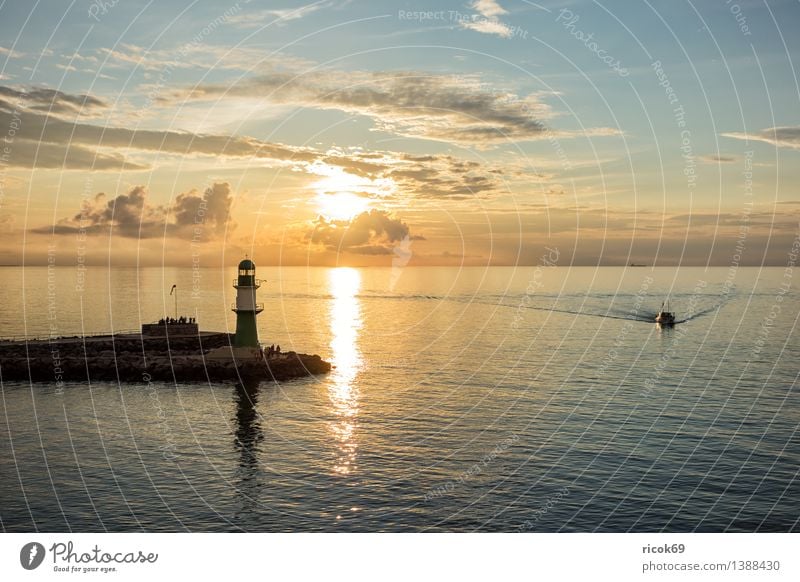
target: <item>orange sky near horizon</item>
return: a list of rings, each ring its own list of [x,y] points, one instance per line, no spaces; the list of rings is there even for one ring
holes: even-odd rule
[[[467,4],[444,2],[440,6],[474,12],[474,22],[423,22],[391,6],[324,3],[273,11],[236,4],[232,9],[201,1],[187,13],[166,2],[141,15],[123,2],[96,20],[81,11],[59,8],[60,22],[29,20],[21,7],[5,7],[0,46],[0,265],[45,265],[56,255],[56,264],[221,266],[246,253],[263,265],[389,266],[398,259],[413,265],[534,265],[548,247],[560,249],[565,265],[785,265],[800,231],[799,163],[800,126],[794,125],[800,92],[791,80],[795,42],[781,45],[765,33],[743,42],[724,7],[703,6],[704,17],[719,30],[699,32],[687,12],[657,16],[653,7],[624,8],[617,21],[588,1],[566,10],[557,5],[522,5],[492,1]],[[578,41],[575,23],[591,29],[594,44]]]

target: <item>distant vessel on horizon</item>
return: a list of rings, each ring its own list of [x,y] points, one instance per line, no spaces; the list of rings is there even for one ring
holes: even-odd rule
[[[668,298],[662,305],[655,319],[656,323],[662,326],[673,326],[675,323],[675,317],[674,313],[670,311]],[[666,303],[666,309],[664,308]]]

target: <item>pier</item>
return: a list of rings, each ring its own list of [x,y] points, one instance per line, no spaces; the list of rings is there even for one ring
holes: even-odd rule
[[[239,275],[233,285],[237,290],[237,300],[232,309],[237,315],[236,334],[200,330],[194,317],[178,316],[177,309],[174,317],[165,317],[156,322],[143,324],[139,333],[64,337],[42,339],[0,340],[0,381],[45,382],[60,386],[66,383],[90,383],[94,381],[106,381],[144,383],[154,380],[168,382],[281,381],[327,373],[332,366],[319,356],[262,348],[258,340],[256,316],[263,311],[263,305],[256,302],[256,292],[263,282],[255,278],[255,263],[246,257],[239,265]]]
[[[255,348],[246,352],[234,346],[234,334],[198,330],[194,335],[175,335],[123,334],[29,340],[0,341],[0,381],[46,382],[58,384],[103,381],[128,382],[145,382],[152,380],[171,382],[238,382],[244,380],[282,381],[330,372],[331,365],[317,355],[300,354],[292,351],[269,356],[261,349]]]

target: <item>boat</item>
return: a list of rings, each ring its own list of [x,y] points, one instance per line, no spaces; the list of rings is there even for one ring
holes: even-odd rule
[[[656,323],[662,326],[672,326],[676,323],[675,320],[675,314],[669,310],[669,303],[668,298],[664,303],[663,301],[661,308],[657,314],[655,320]]]

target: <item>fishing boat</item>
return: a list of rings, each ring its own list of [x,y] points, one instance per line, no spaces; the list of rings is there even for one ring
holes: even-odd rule
[[[675,314],[670,311],[668,298],[662,305],[659,311],[656,316],[655,321],[658,324],[662,326],[673,326],[675,323]]]

